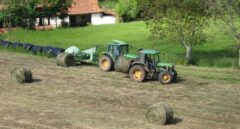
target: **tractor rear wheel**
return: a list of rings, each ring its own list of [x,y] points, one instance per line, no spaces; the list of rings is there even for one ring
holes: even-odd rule
[[[145,81],[147,73],[143,66],[139,65],[135,65],[137,66],[134,66],[130,69],[129,74],[130,78],[134,81],[138,82],[142,82]]]
[[[126,59],[123,57],[119,57],[118,61],[115,63],[115,70],[116,72],[129,73],[129,69],[131,65],[132,61],[130,59]]]
[[[103,55],[105,56],[102,56],[99,60],[99,66],[102,70],[107,72],[112,70],[114,65],[113,61],[112,60],[109,56]]]
[[[173,76],[170,72],[166,71],[162,71],[161,73],[160,71],[159,77],[159,81],[163,84],[170,84],[173,80]]]

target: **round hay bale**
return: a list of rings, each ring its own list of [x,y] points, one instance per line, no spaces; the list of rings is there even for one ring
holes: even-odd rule
[[[119,72],[128,73],[129,71],[130,65],[131,67],[132,60],[124,58],[125,57],[119,57],[119,58],[115,65],[115,71]]]
[[[57,65],[62,66],[68,67],[76,65],[75,64],[74,56],[72,54],[64,53],[60,53],[59,55],[58,53],[57,60]]]
[[[51,52],[52,55],[56,57],[57,55],[65,51],[64,49],[60,48],[53,48]]]
[[[173,111],[169,104],[160,102],[161,103],[157,103],[151,106],[150,107],[147,112],[146,115],[146,119],[147,117],[148,122],[155,124],[161,125],[165,125],[171,122],[173,118]]]
[[[20,83],[27,83],[32,82],[33,78],[32,80],[32,73],[30,69],[28,69],[20,67],[15,67],[15,68],[11,70],[11,76],[12,80],[13,80]]]

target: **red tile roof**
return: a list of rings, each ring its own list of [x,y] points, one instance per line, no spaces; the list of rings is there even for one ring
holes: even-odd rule
[[[86,14],[95,13],[102,12],[102,11],[99,6],[98,0],[73,0],[73,2],[72,7],[69,8],[68,13],[70,15],[82,14]]]

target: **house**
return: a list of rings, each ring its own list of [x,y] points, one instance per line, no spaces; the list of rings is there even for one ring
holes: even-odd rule
[[[62,23],[63,23],[68,26],[84,26],[88,24],[97,25],[108,24],[112,24],[116,23],[116,17],[114,13],[114,12],[108,10],[102,9],[99,6],[98,0],[73,0],[72,6],[68,9],[68,15],[65,19],[61,20],[60,18],[56,17],[46,18],[48,19],[38,18],[36,20],[36,26],[46,26],[57,27],[62,25]]]

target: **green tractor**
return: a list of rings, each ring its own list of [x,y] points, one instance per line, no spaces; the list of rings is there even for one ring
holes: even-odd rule
[[[175,69],[173,64],[161,62],[160,59],[160,52],[155,50],[148,50],[140,49],[138,52],[138,56],[133,54],[129,54],[129,45],[126,43],[120,41],[114,40],[113,42],[108,45],[107,52],[104,52],[100,58],[99,59],[99,67],[104,71],[111,71],[115,69],[121,69],[117,71],[123,71],[121,72],[128,73],[131,79],[138,82],[142,82],[146,80],[154,79],[158,79],[161,83],[166,84],[172,83],[172,82],[176,81],[177,77],[177,73]]]
[[[140,51],[139,49],[139,58],[133,60],[129,69],[129,75],[131,79],[135,81],[142,82],[146,80],[147,79],[158,79],[161,83],[165,84],[169,84],[177,80],[177,73],[173,64],[161,62],[160,59],[160,52],[155,50],[145,50],[141,49]]]
[[[115,63],[118,61],[118,58],[123,56],[128,55],[129,51],[129,46],[128,44],[117,40],[113,40],[109,45],[108,43],[107,50],[107,51],[101,54],[101,57],[99,59],[99,66],[102,70],[107,72],[110,71],[114,70]]]

